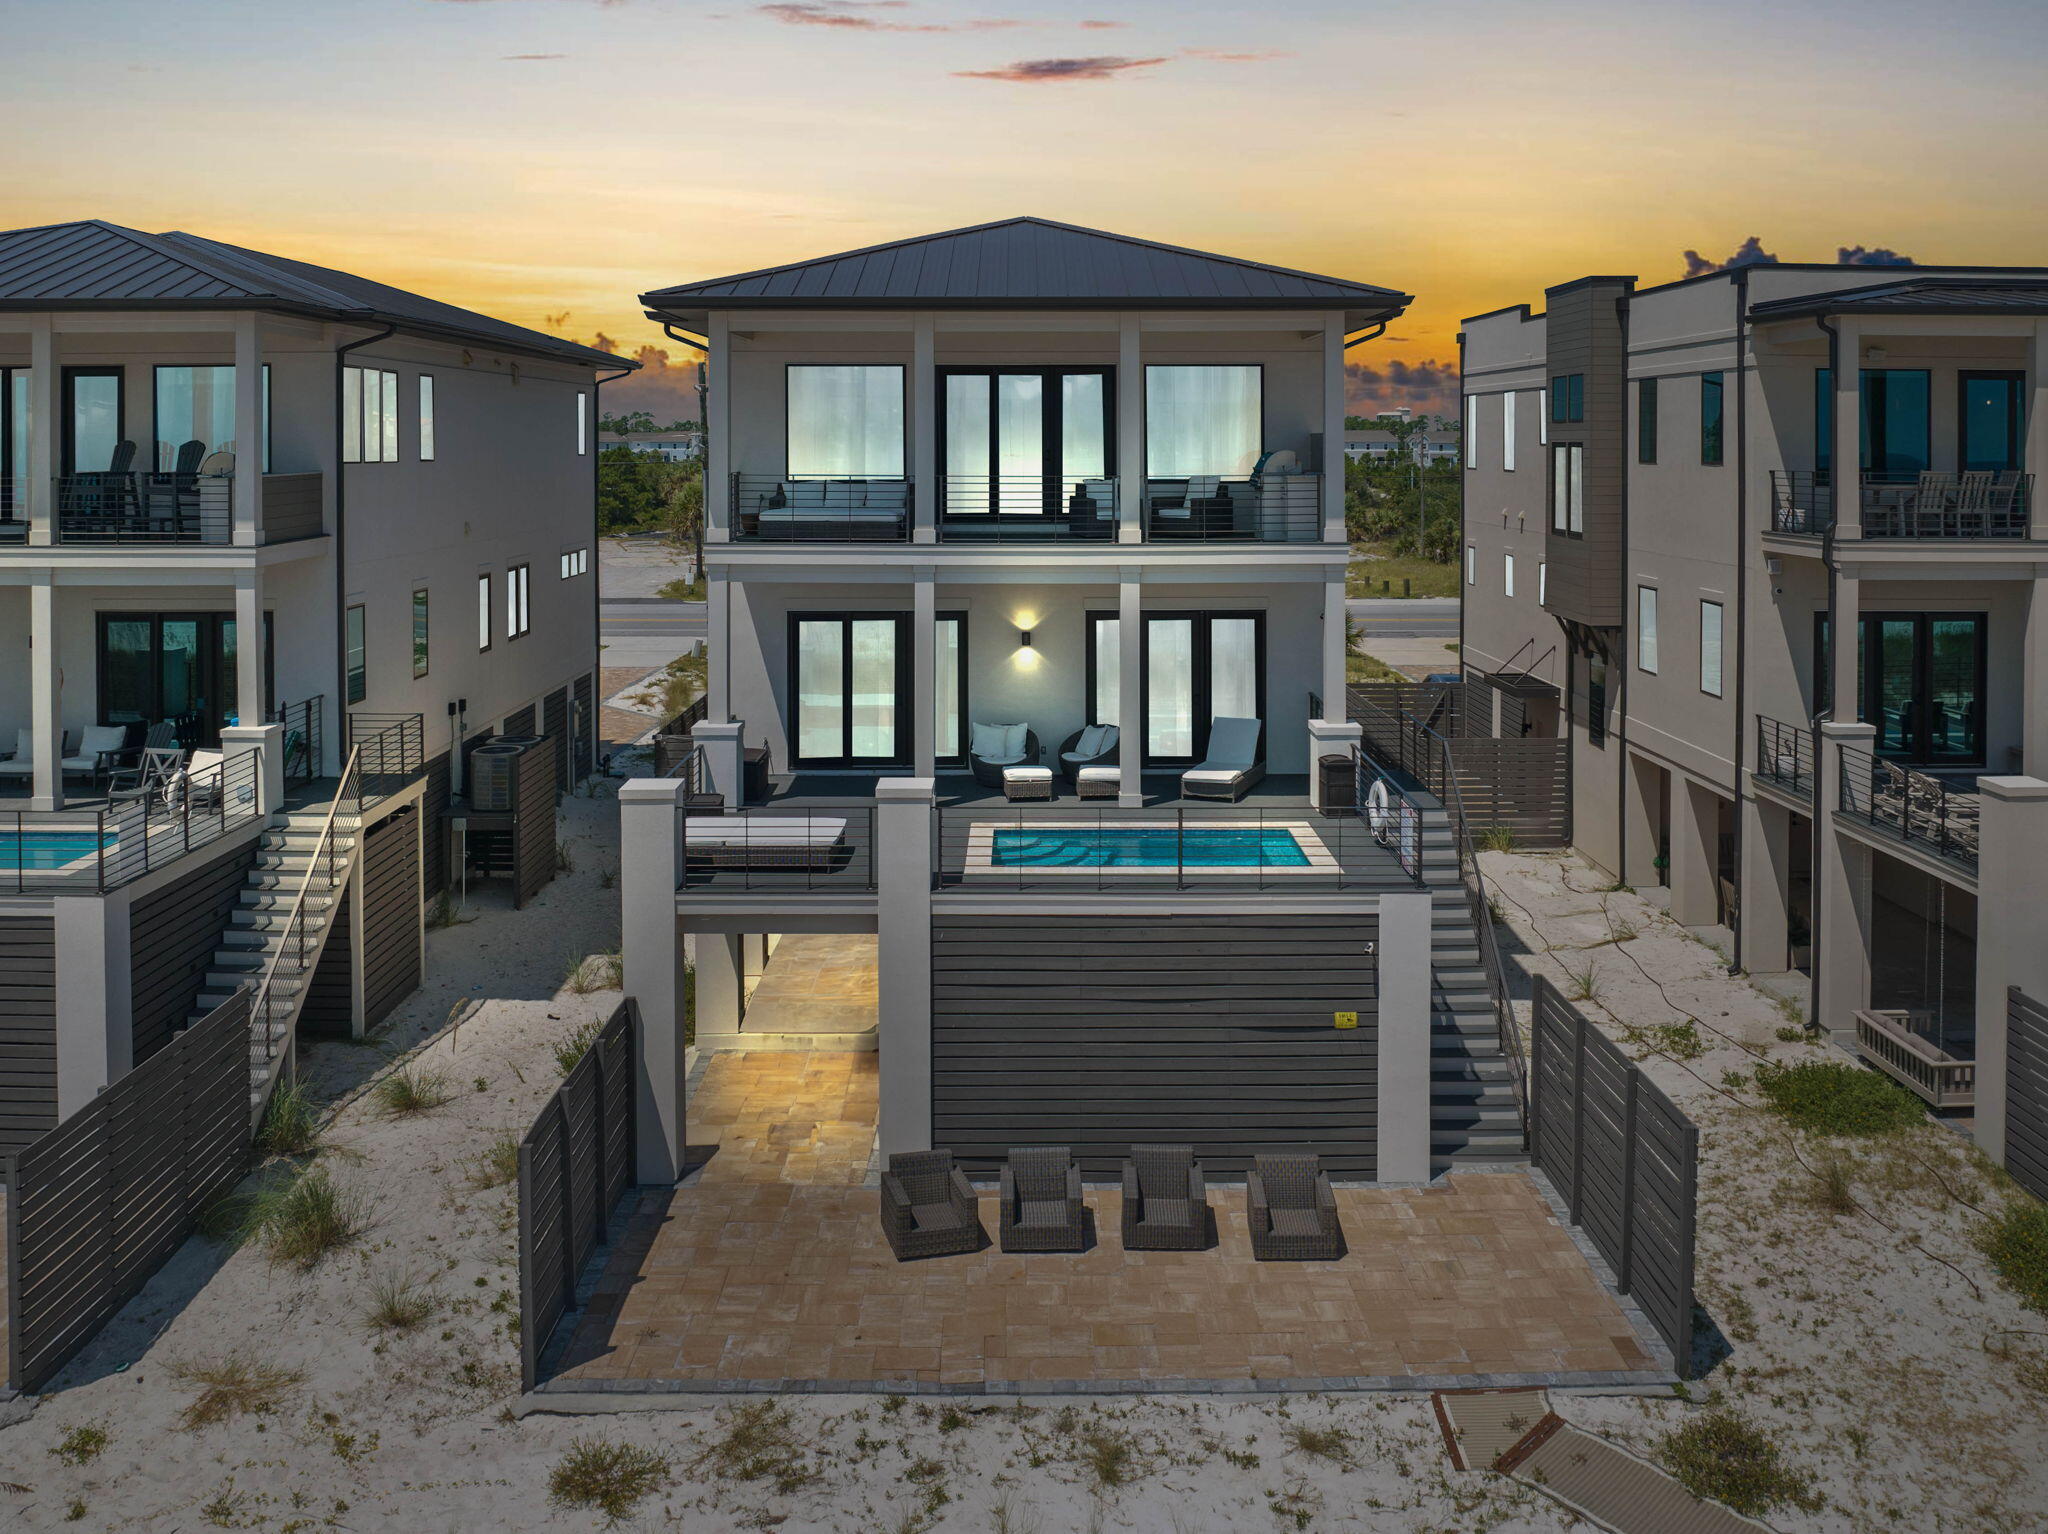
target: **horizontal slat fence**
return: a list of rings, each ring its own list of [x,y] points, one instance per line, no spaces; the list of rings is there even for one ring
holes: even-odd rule
[[[249,1095],[250,995],[245,988],[17,1155],[8,1205],[8,1383],[25,1392],[36,1392],[131,1299],[186,1238],[206,1205],[234,1184],[247,1164],[251,1138]]]
[[[1570,764],[1568,740],[1551,737],[1493,737],[1491,693],[1477,690],[1475,703],[1464,684],[1372,683],[1347,688],[1348,718],[1361,724],[1363,749],[1384,765],[1405,771],[1439,799],[1450,799],[1448,774],[1455,772],[1469,827],[1475,838],[1491,827],[1507,828],[1521,847],[1563,847],[1570,841]]]
[[[1615,1272],[1618,1290],[1633,1297],[1671,1348],[1680,1377],[1690,1377],[1698,1146],[1697,1127],[1624,1053],[1538,975],[1534,982],[1530,1156],[1565,1197],[1573,1223],[1582,1226]]]
[[[637,1006],[629,997],[622,1002],[543,1109],[518,1147],[518,1188],[522,1379],[525,1390],[534,1388],[545,1351],[565,1313],[572,1308],[578,1276],[603,1237],[609,1217],[634,1183],[636,1124],[633,1032],[638,1026]]]
[[[2023,993],[2018,987],[2008,987],[2008,1060],[2006,1090],[2006,1166],[2016,1179],[2042,1199],[2048,1199],[2048,1005]]]

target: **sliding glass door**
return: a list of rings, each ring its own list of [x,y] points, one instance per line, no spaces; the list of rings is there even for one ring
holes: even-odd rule
[[[1090,491],[1111,476],[1110,370],[1045,368],[941,368],[939,437],[943,446],[944,510],[949,519],[978,518],[1015,525],[1029,518],[1048,525],[1072,510],[1078,498],[1098,499]],[[1108,505],[1106,484],[1100,499]]]
[[[26,493],[29,458],[30,397],[29,393],[30,371],[25,368],[0,368],[0,524],[26,522]]]
[[[1863,613],[1858,626],[1858,718],[1875,726],[1874,749],[1878,755],[1909,764],[1939,767],[1977,766],[1985,762],[1984,708],[1988,617],[1982,613],[1900,613]],[[1817,695],[1825,706],[1830,648],[1826,613],[1816,614]]]
[[[62,368],[63,408],[62,473],[69,475],[103,472],[113,467],[118,445],[123,439],[124,401],[122,367],[79,366]]]
[[[2023,467],[2025,373],[2012,371],[1963,371],[1959,376],[1959,461],[1961,470],[2003,472]]]
[[[911,616],[903,613],[800,613],[791,616],[790,743],[795,767],[865,769],[909,764],[914,749],[911,721]],[[967,698],[966,616],[962,613],[937,614],[934,625],[934,752],[940,763],[965,759]]]
[[[181,722],[193,744],[217,745],[220,728],[236,721],[240,651],[235,617],[220,613],[98,613],[98,722],[109,725]],[[264,614],[264,694],[266,711],[273,703],[272,617]]]
[[[1144,761],[1149,765],[1183,765],[1201,760],[1206,753],[1211,722],[1218,718],[1264,718],[1264,663],[1263,614],[1254,612],[1178,612],[1147,615],[1140,663]],[[1089,722],[1120,724],[1120,619],[1112,613],[1089,614],[1088,695]]]

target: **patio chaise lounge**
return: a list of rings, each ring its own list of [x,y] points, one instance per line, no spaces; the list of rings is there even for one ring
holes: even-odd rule
[[[1209,1217],[1204,1170],[1188,1145],[1133,1146],[1132,1156],[1122,1164],[1122,1243],[1126,1250],[1204,1250],[1209,1243]]]
[[[32,779],[34,772],[34,745],[33,730],[21,727],[17,732],[16,747],[11,755],[0,759],[0,780],[13,779]],[[71,744],[68,735],[63,744]]]
[[[693,870],[727,868],[782,869],[829,869],[843,852],[847,820],[842,816],[804,815],[688,815],[684,821],[686,867]]]
[[[89,776],[96,781],[111,772],[131,753],[127,743],[129,731],[125,725],[103,726],[96,725],[84,727],[81,745],[75,753],[65,755],[59,764],[63,774]]]
[[[1116,725],[1093,724],[1075,732],[1064,741],[1059,752],[1057,771],[1070,780],[1077,781],[1081,769],[1097,765],[1117,766],[1119,733]]]
[[[1079,1169],[1066,1146],[1011,1149],[1000,1177],[1000,1244],[1005,1252],[1080,1251],[1086,1246],[1086,1217]]]
[[[979,1250],[985,1242],[974,1192],[948,1150],[892,1153],[881,1179],[880,1213],[885,1236],[898,1261]]]
[[[1181,788],[1182,797],[1236,801],[1266,776],[1261,754],[1262,722],[1256,719],[1219,717],[1212,721],[1206,760],[1182,773]]]
[[[1256,1260],[1338,1260],[1346,1251],[1331,1184],[1314,1153],[1258,1154],[1247,1181],[1248,1222],[1253,1253]]]
[[[1000,791],[1003,786],[1003,768],[1012,766],[1035,765],[1039,760],[1042,748],[1038,736],[1024,724],[990,725],[976,723],[971,726],[969,766],[976,781],[984,787]]]

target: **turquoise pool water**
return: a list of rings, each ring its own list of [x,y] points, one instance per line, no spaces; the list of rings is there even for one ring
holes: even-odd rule
[[[991,862],[994,867],[1303,867],[1311,861],[1292,833],[1286,829],[1253,827],[1163,827],[1104,827],[1028,829],[997,828],[992,835]]]
[[[0,832],[0,871],[53,871],[94,855],[103,844],[97,833],[82,832]],[[110,835],[104,838],[104,846],[112,848],[115,838]]]

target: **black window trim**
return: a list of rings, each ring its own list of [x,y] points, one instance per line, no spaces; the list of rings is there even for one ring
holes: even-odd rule
[[[794,768],[859,770],[911,766],[915,749],[914,695],[911,651],[914,613],[900,609],[836,610],[793,610],[787,614],[787,703],[785,725],[789,757]],[[880,619],[894,620],[897,631],[895,665],[896,726],[893,752],[886,758],[855,757],[851,754],[852,710],[843,702],[852,695],[853,648],[849,640],[852,622]],[[842,629],[840,686],[842,702],[841,737],[842,754],[834,757],[799,757],[800,715],[800,626],[811,623],[839,623]],[[963,734],[972,729],[965,713],[965,630],[963,626]]]
[[[1700,382],[1700,462],[1702,466],[1724,466],[1726,461],[1726,398],[1724,370],[1707,370],[1698,375]],[[1711,438],[1708,429],[1708,400],[1711,392],[1715,405]],[[1710,441],[1714,452],[1709,456]]]
[[[430,668],[430,587],[424,585],[413,587],[411,594],[411,653],[412,675],[415,680],[428,676]]]
[[[360,650],[361,662],[359,667],[350,667],[348,655],[344,654],[344,663],[346,686],[345,707],[367,700],[367,627],[366,604],[353,602],[345,608],[345,643],[350,637],[350,625],[361,634],[360,645],[350,644],[348,648]]]
[[[911,365],[899,362],[839,360],[785,361],[783,372],[782,421],[783,479],[832,480],[852,479],[909,483],[913,468],[912,437],[914,430],[914,402],[911,396]],[[795,368],[858,367],[892,368],[898,372],[901,385],[903,430],[899,443],[901,470],[897,475],[864,474],[845,476],[800,474],[792,467],[790,455],[792,418],[790,407],[790,374]]]
[[[1638,380],[1637,437],[1637,463],[1645,465],[1655,465],[1657,461],[1659,425],[1659,378],[1645,377]]]
[[[113,377],[116,381],[116,444],[128,439],[128,402],[124,364],[66,365],[60,371],[60,408],[62,416],[60,444],[60,475],[69,476],[82,472],[76,467],[76,409],[74,387],[75,380],[86,377]],[[30,407],[32,416],[35,406],[32,398]]]
[[[1000,434],[995,428],[995,379],[1000,376],[1031,375],[1046,383],[1069,376],[1100,376],[1103,380],[1103,432],[1105,472],[1099,478],[1116,479],[1117,368],[1111,365],[1039,365],[1010,366],[974,364],[938,366],[935,371],[937,470],[940,513],[949,521],[992,526],[1017,514],[996,512],[993,495],[987,513],[958,513],[945,505],[951,476],[947,466],[948,379],[958,376],[980,376],[989,378],[991,425],[986,473],[994,484],[1000,459]],[[1042,393],[1040,467],[1046,481],[1044,515],[1055,518],[1065,508],[1059,504],[1059,488],[1051,469],[1055,445],[1063,445],[1064,410],[1062,392],[1048,387]],[[1059,478],[1067,478],[1062,463]]]
[[[1267,718],[1267,610],[1262,608],[1149,609],[1141,613],[1140,690],[1137,715],[1141,732],[1141,762],[1143,767],[1187,767],[1205,760],[1213,714],[1211,619],[1252,619],[1254,623],[1255,662],[1255,698],[1258,719]],[[1194,620],[1193,681],[1194,755],[1167,757],[1151,753],[1149,737],[1149,640],[1152,621]],[[1086,717],[1089,722],[1097,721],[1097,623],[1103,620],[1120,621],[1120,611],[1090,609],[1085,616],[1084,656]]]

